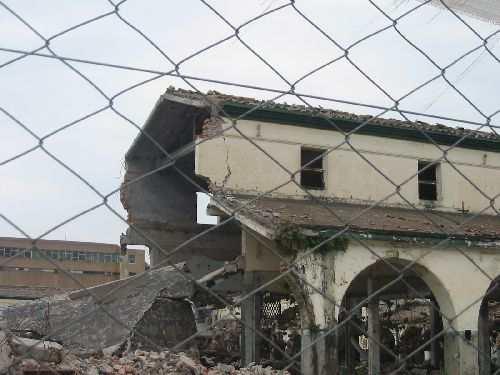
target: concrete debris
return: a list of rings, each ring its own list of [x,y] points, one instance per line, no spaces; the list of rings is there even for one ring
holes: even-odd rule
[[[26,356],[37,361],[60,363],[62,360],[62,354],[63,346],[55,342],[43,341],[32,339],[13,336],[10,344],[13,352],[17,355],[22,356]]]
[[[0,374],[6,373],[8,368],[10,367],[12,362],[11,357],[12,351],[8,341],[8,338],[5,332],[1,331],[0,332]]]
[[[164,267],[146,273],[83,290],[41,299],[21,305],[10,306],[0,311],[0,327],[24,337],[40,338],[46,336],[47,339],[63,344],[66,350],[89,355],[110,347],[117,351],[116,347],[131,349],[141,348],[147,350],[172,347],[196,332],[196,327],[191,305],[186,299],[194,295],[194,285],[173,267]]]
[[[98,355],[82,358],[68,352],[58,364],[31,359],[14,358],[14,363],[11,369],[12,374],[21,374],[27,370],[35,370],[53,373],[72,373],[82,375],[161,375],[165,374],[178,375],[260,375],[289,374],[285,371],[281,371],[259,365],[252,365],[246,368],[239,368],[235,365],[221,364],[214,364],[209,367],[202,365],[199,361],[194,359],[183,352],[175,353],[167,351],[158,352],[137,350],[124,354],[120,357],[116,356]]]

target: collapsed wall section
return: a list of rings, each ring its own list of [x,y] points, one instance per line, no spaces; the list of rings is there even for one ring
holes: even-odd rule
[[[95,353],[112,346],[134,345],[138,346],[144,344],[146,336],[149,347],[162,347],[167,344],[176,344],[195,332],[194,317],[190,304],[186,299],[194,295],[194,285],[183,276],[178,270],[171,267],[165,267],[128,278],[66,294],[41,299],[21,305],[15,305],[0,311],[0,322],[2,328],[19,335],[30,334],[40,337],[45,336],[50,340],[62,343],[66,349],[81,353]],[[163,312],[168,312],[172,315],[162,316]],[[154,335],[148,336],[154,331]],[[177,328],[182,327],[182,331]]]
[[[232,260],[240,254],[241,238],[239,229],[236,225],[229,223],[209,232],[210,226],[197,223],[197,192],[204,191],[208,188],[206,180],[195,175],[195,135],[211,115],[210,109],[207,104],[199,101],[164,94],[156,105],[141,132],[126,155],[126,174],[121,190],[121,201],[128,214],[129,228],[127,232],[127,242],[131,245],[147,245],[151,251],[151,263],[153,267],[187,260],[195,256],[207,257],[216,261]]]

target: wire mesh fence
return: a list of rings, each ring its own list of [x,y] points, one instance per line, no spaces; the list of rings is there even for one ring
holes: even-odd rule
[[[215,373],[229,373],[242,366],[242,373],[261,373],[255,362],[284,372],[309,374],[402,373],[496,374],[498,293],[496,287],[500,225],[497,206],[500,140],[496,120],[500,106],[486,112],[481,99],[463,89],[459,81],[476,60],[457,78],[448,72],[476,55],[486,56],[498,66],[495,39],[500,30],[478,31],[478,24],[445,1],[408,2],[406,10],[395,17],[376,1],[364,1],[361,10],[372,12],[384,25],[346,44],[327,30],[294,1],[268,3],[260,14],[236,23],[211,1],[196,1],[196,6],[211,14],[214,24],[223,24],[231,32],[178,60],[125,15],[130,1],[109,2],[106,10],[49,36],[44,34],[13,5],[0,1],[2,11],[39,39],[39,47],[32,49],[0,45],[0,51],[11,57],[0,63],[0,72],[34,57],[60,63],[106,103],[84,111],[79,117],[47,131],[35,131],[21,113],[0,106],[3,117],[30,136],[35,144],[0,161],[3,169],[36,152],[43,153],[94,195],[98,202],[53,223],[37,237],[29,234],[23,221],[3,210],[0,215],[5,224],[30,242],[21,252],[9,247],[2,248],[1,271],[20,270],[15,261],[36,257],[72,283],[76,291],[2,309],[5,373],[146,373],[200,373],[210,366]],[[88,287],[66,257],[46,250],[42,241],[57,231],[103,208],[129,229],[122,239],[120,267],[128,268],[130,245],[147,245],[151,255],[151,269],[106,285]],[[108,111],[138,133],[125,158],[125,178],[113,189],[104,191],[48,146],[51,140]],[[309,26],[336,51],[334,56],[316,64],[292,80],[261,51],[263,46],[249,42],[244,32],[283,12],[294,15],[294,21]],[[153,69],[60,54],[53,43],[103,19],[113,19],[133,32],[148,48],[155,51],[170,69]],[[432,68],[424,81],[397,95],[360,63],[356,52],[387,31],[392,33]],[[405,33],[405,22],[432,3],[474,37],[474,43],[443,63]],[[227,80],[184,72],[191,61],[229,42],[251,54],[279,83],[275,87]],[[300,91],[307,79],[345,63],[370,85],[387,106]],[[165,77],[174,78],[183,89],[167,88],[144,125],[114,104],[121,96]],[[405,108],[401,104],[439,81],[476,116],[438,115]],[[149,74],[148,78],[129,85],[110,95],[86,70],[89,65],[120,71]],[[85,352],[85,358],[112,347],[114,368],[86,359],[67,367],[57,345],[47,341],[59,341],[71,354]],[[214,225],[196,223],[196,192],[210,196],[209,211],[219,218]],[[266,96],[265,101],[200,89],[208,84],[230,90],[251,90]],[[356,115],[317,106],[318,100],[331,106],[348,105],[375,113]],[[119,195],[128,215],[109,202]],[[454,124],[449,126],[424,124],[419,118]],[[97,258],[83,258],[82,263],[98,262]],[[282,104],[291,97],[295,104]],[[193,359],[179,354],[186,351]]]

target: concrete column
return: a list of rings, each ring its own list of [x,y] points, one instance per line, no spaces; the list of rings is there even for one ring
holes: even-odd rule
[[[241,347],[243,363],[245,366],[253,362],[258,362],[260,358],[260,344],[262,337],[256,332],[260,332],[261,326],[260,326],[262,302],[261,293],[256,293],[242,301],[241,306],[241,319],[243,324],[242,331],[242,340]],[[245,272],[244,279],[245,291],[248,293],[258,287],[258,278],[256,272]]]
[[[470,375],[479,375],[478,352],[477,353],[478,338],[477,329],[474,331],[459,331],[458,333],[448,332],[445,337],[445,359],[445,374]]]
[[[378,297],[373,297],[368,303],[367,309],[368,329],[368,343],[369,347],[368,358],[368,375],[380,375],[380,348],[378,344],[380,341],[380,328],[379,305]],[[367,288],[368,298],[375,290],[373,283],[373,277],[368,277]]]
[[[345,368],[348,374],[354,373],[354,358],[355,360],[356,349],[353,345],[352,339],[353,341],[356,336],[352,334],[359,330],[348,322],[344,325],[345,329],[345,333],[344,337],[345,339],[344,343],[340,343],[345,346],[345,359],[344,357],[345,364]],[[351,311],[352,306],[356,305],[356,301],[350,297],[346,297],[346,301],[345,306],[348,316],[352,314],[352,316],[358,315],[361,311]]]
[[[470,330],[470,334],[466,332],[460,332],[460,337],[464,339],[459,341],[460,355],[460,375],[479,375],[478,352],[477,350],[478,346],[478,330]]]
[[[129,277],[130,274],[129,271],[128,255],[126,254],[120,256],[120,279],[123,279]]]
[[[437,310],[437,306],[435,301],[433,301],[433,305],[431,305],[430,318],[430,325],[431,335],[430,339],[435,338],[439,333],[440,327],[442,327],[442,324],[440,324],[441,318],[442,320],[439,310]],[[432,341],[430,345],[431,367],[435,369],[439,368],[441,363],[440,353],[439,346],[439,339],[437,339]]]
[[[337,325],[333,295],[334,295],[332,287],[334,278],[333,268],[335,251],[330,254],[314,254],[301,260],[297,267],[303,274],[303,280],[297,281],[295,294],[300,306],[301,314],[302,336],[301,371],[302,375],[337,375],[339,370],[338,359],[338,353],[336,344],[337,338],[336,331],[332,329]]]
[[[489,323],[488,308],[487,301],[484,301],[479,311],[478,332],[478,347],[479,351],[478,355],[480,375],[491,375],[491,359],[490,342],[489,338],[490,334],[489,327]]]
[[[346,371],[350,374],[353,373],[353,353],[351,341],[351,336],[352,328],[348,321],[344,326],[345,331],[344,338],[344,343],[342,343],[345,347],[345,359],[344,357]],[[346,306],[347,315],[351,314],[350,313],[350,298],[346,297]]]
[[[336,349],[335,340],[336,335],[331,333],[327,335],[328,329],[303,329],[301,339],[302,348],[301,357],[301,373],[304,375],[334,375],[338,374],[338,362],[336,354]]]

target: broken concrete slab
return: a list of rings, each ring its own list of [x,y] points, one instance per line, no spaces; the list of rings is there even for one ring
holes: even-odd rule
[[[59,363],[62,361],[63,353],[63,346],[55,342],[47,341],[43,341],[32,339],[13,336],[11,340],[11,347],[14,353],[19,356],[25,356],[37,361]]]
[[[145,345],[163,348],[174,345],[195,333],[195,323],[190,304],[185,299],[194,295],[194,284],[185,278],[182,274],[172,267],[163,267],[145,273],[83,290],[41,299],[21,305],[12,306],[0,311],[0,324],[8,330],[16,332],[36,332],[40,337],[45,335],[52,340],[62,343],[67,350],[83,353],[94,353],[114,345],[126,345],[130,348]],[[141,331],[145,331],[146,339],[141,335]]]
[[[6,373],[6,372],[9,368],[11,366],[12,362],[11,356],[12,352],[11,348],[9,344],[9,339],[7,335],[4,331],[0,331],[0,374]]]

